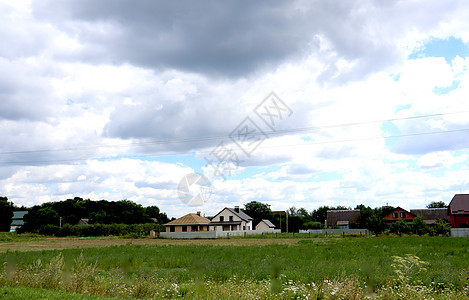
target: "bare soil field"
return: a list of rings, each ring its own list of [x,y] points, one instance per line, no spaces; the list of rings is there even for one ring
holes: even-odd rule
[[[212,245],[235,246],[267,245],[276,244],[296,244],[301,239],[214,239],[193,239],[195,240],[183,239],[179,240],[175,239],[135,239],[109,238],[48,238],[43,240],[27,241],[0,242],[0,253],[8,251],[34,251],[51,250],[72,249],[117,246],[128,245]]]

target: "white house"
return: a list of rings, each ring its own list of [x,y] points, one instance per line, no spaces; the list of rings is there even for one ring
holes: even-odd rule
[[[270,221],[266,219],[263,219],[257,224],[255,229],[258,230],[266,231],[270,230],[274,230],[275,229],[275,225]]]
[[[226,207],[213,217],[209,225],[209,230],[214,231],[228,231],[251,230],[255,230],[252,226],[252,222],[253,218],[249,216],[240,210],[239,206],[235,206],[235,209]]]

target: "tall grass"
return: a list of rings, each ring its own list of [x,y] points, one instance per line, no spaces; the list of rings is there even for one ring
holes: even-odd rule
[[[284,245],[244,246],[175,245],[155,246],[119,246],[78,250],[72,249],[60,251],[12,252],[1,254],[0,259],[3,263],[2,279],[4,284],[42,288],[59,288],[68,291],[118,297],[128,295],[138,298],[161,297],[199,297],[221,295],[234,298],[246,296],[246,291],[256,294],[258,298],[304,296],[320,295],[324,298],[340,295],[349,300],[354,295],[362,297],[369,295],[391,295],[387,299],[395,299],[399,293],[417,299],[423,295],[436,294],[440,297],[459,298],[469,297],[468,281],[466,273],[469,268],[469,240],[461,238],[425,237],[407,237],[403,238],[353,238],[303,239],[294,244]],[[411,267],[416,261],[422,266],[416,273]],[[272,288],[273,283],[281,287]]]

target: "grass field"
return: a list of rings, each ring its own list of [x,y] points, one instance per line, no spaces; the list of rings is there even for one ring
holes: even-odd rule
[[[158,240],[142,239],[133,241],[118,239],[49,239],[0,242],[0,259],[3,263],[1,282],[11,294],[18,288],[46,288],[81,294],[123,298],[170,298],[177,297],[200,298],[262,298],[361,299],[367,296],[384,299],[420,299],[431,296],[436,299],[469,299],[469,239],[438,237],[383,237],[341,238],[337,237],[295,238],[193,240]],[[24,251],[32,243],[45,243],[49,246],[48,250]]]

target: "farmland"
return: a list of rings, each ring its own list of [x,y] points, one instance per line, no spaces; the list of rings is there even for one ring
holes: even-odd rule
[[[59,293],[75,293],[73,297],[84,295],[124,298],[174,298],[178,297],[197,298],[293,298],[360,299],[368,296],[384,299],[412,298],[419,299],[429,296],[438,299],[469,299],[469,240],[461,238],[431,237],[315,237],[281,236],[284,238],[266,238],[199,240],[128,239],[110,238],[80,239],[48,239],[37,237],[22,240],[15,238],[0,242],[0,261],[4,262],[0,279],[5,296],[17,293],[47,293],[52,289]]]

